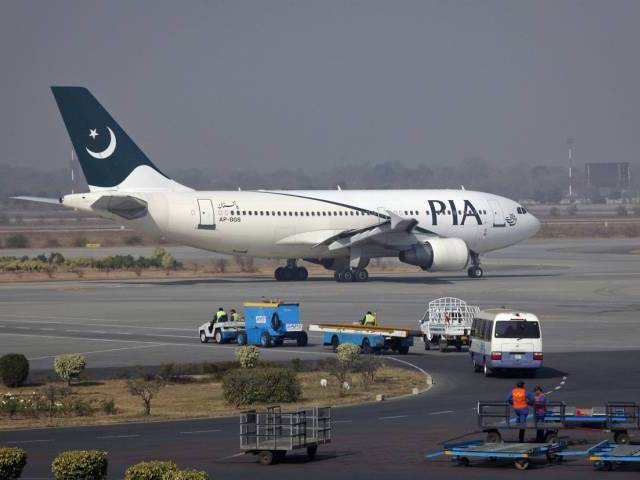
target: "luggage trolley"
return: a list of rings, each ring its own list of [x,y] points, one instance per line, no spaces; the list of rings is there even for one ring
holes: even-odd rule
[[[501,460],[504,461],[513,461],[515,467],[519,470],[525,470],[529,468],[532,459],[540,458],[544,458],[549,462],[556,461],[558,452],[562,451],[567,446],[563,443],[486,443],[480,440],[461,443],[444,445],[444,450],[426,455],[427,460],[433,458],[443,455],[448,456],[460,466],[469,466],[472,458],[478,459],[482,459],[494,462]]]
[[[478,424],[482,431],[487,433],[486,442],[491,443],[502,442],[501,430],[545,430],[544,438],[545,442],[552,443],[558,441],[558,431],[567,427],[566,422],[566,405],[562,402],[547,402],[546,407],[546,412],[543,420],[537,421],[532,411],[528,417],[526,423],[519,423],[511,405],[506,402],[484,402],[482,401],[478,403],[477,411],[478,415]]]
[[[258,455],[260,463],[264,465],[270,465],[284,459],[286,453],[300,449],[305,449],[310,460],[315,458],[318,446],[331,443],[331,407],[316,407],[295,412],[283,413],[278,405],[261,412],[253,410],[241,413],[240,418],[240,449],[246,453]]]
[[[469,305],[463,300],[452,297],[442,297],[429,302],[427,310],[419,322],[426,350],[430,350],[432,346],[437,346],[441,352],[445,352],[451,345],[459,351],[465,346],[469,347],[472,321],[475,315],[480,311],[479,307]]]
[[[558,454],[559,458],[572,457],[588,457],[595,469],[608,471],[613,469],[619,465],[626,463],[636,463],[640,462],[640,445],[618,444],[605,440],[583,451],[565,451]]]

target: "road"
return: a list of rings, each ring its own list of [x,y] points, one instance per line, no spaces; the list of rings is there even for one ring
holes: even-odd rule
[[[378,275],[368,284],[336,284],[326,278],[303,283],[278,284],[270,279],[210,278],[187,280],[141,280],[122,282],[55,282],[0,286],[0,351],[24,351],[36,371],[50,370],[53,356],[62,352],[81,351],[87,355],[89,367],[110,369],[141,364],[154,365],[169,362],[233,359],[233,347],[199,344],[194,330],[219,304],[230,307],[261,296],[278,297],[302,302],[304,323],[356,320],[367,308],[375,308],[384,324],[413,326],[431,299],[445,295],[457,296],[484,307],[507,305],[539,313],[543,323],[546,366],[535,381],[551,392],[551,399],[583,406],[601,405],[610,400],[639,401],[640,323],[640,256],[630,253],[640,249],[637,240],[531,242],[491,255],[485,260],[486,279],[474,280],[461,275]],[[0,443],[24,447],[30,456],[24,478],[49,478],[49,463],[59,451],[77,448],[101,448],[109,451],[111,478],[121,478],[125,467],[138,461],[155,458],[171,458],[184,467],[205,469],[215,478],[245,478],[254,474],[266,479],[294,475],[316,478],[448,478],[455,475],[473,478],[505,478],[514,475],[513,467],[458,469],[445,460],[425,461],[422,455],[439,448],[438,443],[476,430],[474,408],[478,399],[501,400],[517,378],[487,378],[472,372],[466,354],[425,352],[420,342],[407,357],[398,357],[430,372],[435,382],[430,392],[404,399],[334,410],[334,443],[320,451],[319,461],[308,463],[301,456],[268,468],[256,464],[254,457],[238,456],[238,419],[209,419],[96,427],[31,430],[0,433]],[[541,466],[526,474],[537,479],[550,474],[570,478],[597,477],[586,463],[577,461],[558,466]],[[313,358],[329,354],[313,336],[309,348],[286,347],[262,351],[266,359]],[[575,440],[601,440],[602,435],[579,431],[570,433]],[[616,478],[637,478],[639,468],[616,471]]]

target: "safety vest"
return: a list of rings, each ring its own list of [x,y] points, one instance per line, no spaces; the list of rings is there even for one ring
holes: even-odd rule
[[[364,321],[364,325],[369,326],[375,326],[376,324],[376,317],[372,314],[366,314],[365,317]]]
[[[236,322],[240,321],[240,317],[238,313],[236,312],[234,312],[231,316],[231,321]]]
[[[511,392],[512,398],[512,407],[515,409],[527,409],[528,405],[526,395],[526,390],[523,388],[519,388],[515,387]]]
[[[227,315],[225,311],[220,311],[220,310],[216,312],[216,320],[218,321],[223,317]]]

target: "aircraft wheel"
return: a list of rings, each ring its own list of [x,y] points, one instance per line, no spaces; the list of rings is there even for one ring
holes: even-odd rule
[[[369,275],[367,270],[365,269],[356,269],[354,273],[355,281],[360,282],[364,282],[368,281]]]
[[[278,267],[274,272],[274,276],[277,281],[283,281],[284,279],[284,272],[285,268],[283,267]]]
[[[308,270],[304,267],[297,267],[296,272],[296,280],[300,281],[304,281],[307,280],[309,273],[308,275]]]
[[[352,271],[350,270],[346,270],[341,273],[344,282],[350,282],[354,281],[354,275]]]
[[[473,266],[475,267],[470,267],[468,270],[468,276],[472,278],[481,278],[483,275],[483,270],[482,268],[478,266]]]
[[[297,272],[296,269],[285,267],[283,269],[282,276],[282,280],[284,281],[288,281],[295,280]]]

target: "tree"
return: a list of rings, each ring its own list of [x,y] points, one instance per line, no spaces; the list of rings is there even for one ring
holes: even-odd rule
[[[61,379],[66,381],[69,386],[71,385],[72,381],[78,378],[84,370],[86,366],[86,361],[84,356],[80,354],[66,354],[55,357],[54,362],[54,369],[56,373]]]
[[[142,400],[143,406],[143,412],[146,416],[150,415],[151,409],[151,403],[160,390],[164,385],[164,380],[157,378],[139,378],[135,379],[130,379],[127,381],[127,385],[130,395],[137,396]]]

